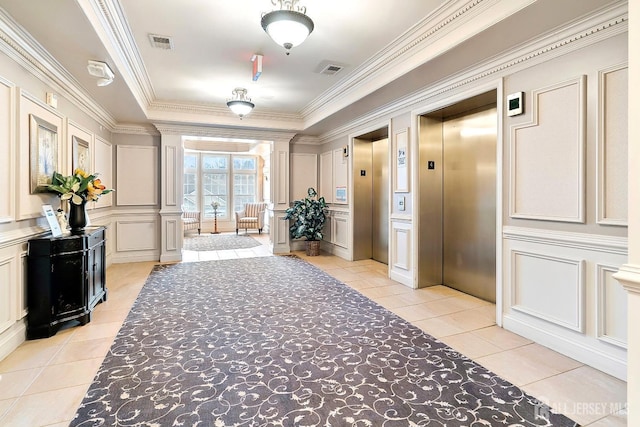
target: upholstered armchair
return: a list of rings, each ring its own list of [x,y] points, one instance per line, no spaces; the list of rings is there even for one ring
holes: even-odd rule
[[[236,225],[236,235],[239,229],[245,229],[245,233],[250,229],[257,229],[260,235],[264,225],[264,216],[266,207],[266,203],[262,202],[258,202],[254,203],[249,203],[245,204],[244,209],[240,211],[235,211]]]
[[[197,229],[199,235],[201,231],[201,217],[200,212],[196,211],[186,211],[182,213],[182,218],[184,229],[185,230]]]

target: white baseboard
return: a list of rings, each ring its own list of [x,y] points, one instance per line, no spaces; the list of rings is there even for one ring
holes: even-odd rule
[[[390,276],[391,279],[411,288],[413,288],[411,273],[412,272],[401,272],[391,269]]]
[[[619,359],[603,352],[596,348],[586,345],[582,342],[558,335],[527,323],[513,316],[505,315],[503,318],[503,325],[504,329],[508,330],[585,364],[595,368],[624,381],[627,381],[627,364],[626,360]]]
[[[26,339],[26,318],[18,321],[0,336],[0,360],[4,359],[22,344]]]

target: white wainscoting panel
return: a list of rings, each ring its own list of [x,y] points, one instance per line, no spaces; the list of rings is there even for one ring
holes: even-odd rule
[[[612,275],[628,260],[628,238],[574,232],[505,226],[503,230],[503,301],[502,319],[504,328],[609,374],[621,379],[626,377],[627,352],[624,343],[627,308],[625,292]]]
[[[333,243],[337,246],[344,248],[349,248],[349,218],[348,214],[344,214],[340,212],[335,212],[332,218],[332,237]]]
[[[14,271],[16,267],[15,262],[15,257],[11,256],[0,258],[0,333],[4,332],[12,326],[15,322],[14,307],[16,304],[15,285],[16,283]]]
[[[316,154],[306,153],[290,153],[290,200],[297,200],[307,198],[307,192],[310,187],[318,190],[317,169],[318,160]]]
[[[390,270],[391,278],[405,285],[413,287],[412,256],[413,256],[412,233],[412,223],[407,221],[402,221],[392,220],[391,223],[390,256],[391,266]]]
[[[153,219],[128,219],[126,220],[116,220],[116,226],[117,252],[156,250],[158,249],[158,244],[157,221]]]
[[[627,226],[628,171],[628,68],[625,64],[601,71],[599,76],[598,147],[597,177],[598,183],[597,222],[604,224]]]
[[[179,235],[181,228],[182,223],[179,221],[171,219],[164,220],[165,226],[165,231],[164,235],[166,239],[166,251],[176,251],[178,248],[178,244],[177,239]]]
[[[0,181],[3,183],[0,187],[0,223],[9,222],[13,221],[15,214],[15,178],[16,172],[14,158],[16,149],[14,108],[15,98],[15,90],[9,82],[0,77],[0,141],[4,141],[0,145]]]
[[[512,217],[567,222],[584,222],[585,218],[584,194],[585,190],[584,174],[585,126],[585,94],[586,76],[581,77],[532,92],[532,122],[511,127],[511,181],[510,208]]]
[[[154,146],[135,146],[119,145],[116,147],[117,157],[117,183],[116,200],[118,206],[137,205],[158,205],[158,187],[159,183],[158,174],[158,148]]]
[[[580,260],[547,256],[539,253],[519,251],[511,251],[512,263],[512,308],[579,332],[584,332],[584,262]]]
[[[319,191],[319,195],[325,197],[325,201],[328,203],[333,203],[333,163],[332,152],[331,151],[320,154],[320,172]]]
[[[613,278],[613,274],[618,273],[618,268],[614,266],[609,266],[601,264],[596,264],[596,269],[597,321],[597,335],[600,340],[625,348],[627,347],[627,335],[628,331],[627,324],[627,293],[619,282]]]

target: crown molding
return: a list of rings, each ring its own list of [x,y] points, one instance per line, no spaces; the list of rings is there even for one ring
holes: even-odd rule
[[[322,143],[319,137],[315,136],[303,135],[297,135],[292,139],[291,143],[297,145],[321,145]]]
[[[511,0],[507,2],[496,0],[472,0],[448,2],[382,50],[308,105],[302,111],[306,127],[310,126],[337,112],[410,71],[442,54],[448,50],[534,2],[534,0]]]
[[[393,114],[397,114],[434,101],[441,97],[474,83],[493,78],[498,78],[508,73],[512,73],[585,47],[628,31],[628,14],[626,4],[616,4],[604,8],[598,12],[568,25],[562,31],[554,31],[479,64],[474,65],[471,69],[464,70],[430,86],[395,100],[370,111],[365,115],[341,127],[332,130],[319,136],[322,144],[347,134],[369,122],[376,121]]]
[[[82,10],[96,32],[106,50],[114,61],[119,72],[142,110],[146,112],[149,106],[156,98],[154,91],[126,17],[119,0],[76,0]]]
[[[227,138],[235,140],[244,140],[248,142],[254,141],[259,142],[282,141],[290,142],[292,138],[296,135],[296,132],[290,131],[277,131],[265,129],[245,128],[235,128],[219,126],[206,126],[188,125],[172,123],[154,123],[154,125],[162,135],[175,135],[201,137]]]
[[[156,128],[143,125],[135,124],[118,124],[112,131],[112,133],[121,134],[140,135],[159,136],[160,134]]]
[[[86,112],[96,121],[108,129],[115,127],[116,122],[113,116],[90,97],[75,78],[5,11],[0,6],[0,50],[17,63],[57,92]]]
[[[303,131],[303,123],[297,115],[262,112],[255,110],[241,119],[227,108],[211,105],[175,104],[160,102],[153,102],[153,108],[147,111],[147,117],[153,122],[174,122],[186,125],[203,125],[214,122],[216,126],[257,128],[280,130]]]

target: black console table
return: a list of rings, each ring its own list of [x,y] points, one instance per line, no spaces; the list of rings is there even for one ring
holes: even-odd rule
[[[98,303],[107,299],[105,268],[105,227],[87,227],[83,233],[54,237],[47,235],[29,240],[27,260],[27,299],[28,305],[27,328],[27,339],[33,339],[49,337],[55,334],[64,322],[77,319],[82,326],[90,321],[92,311]]]

